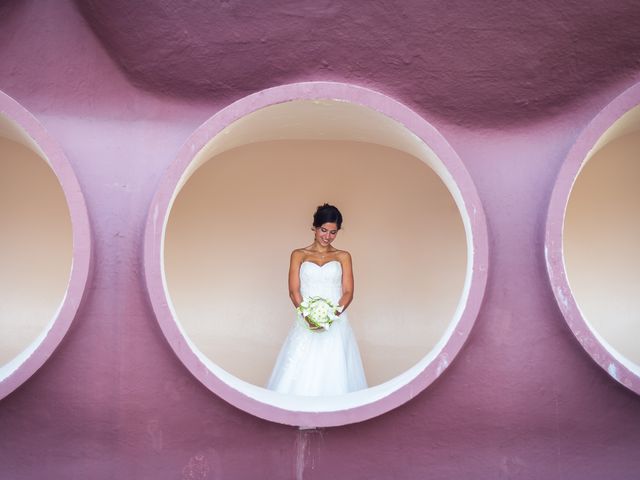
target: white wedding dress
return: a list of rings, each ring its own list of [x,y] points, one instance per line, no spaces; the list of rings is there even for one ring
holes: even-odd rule
[[[280,352],[268,383],[267,388],[281,393],[297,395],[318,396],[341,395],[349,392],[367,388],[365,375],[356,340],[348,321],[347,313],[343,312],[328,330],[312,331],[305,327],[299,319],[295,322]],[[339,261],[331,261],[321,266],[305,260],[300,267],[300,290],[303,297],[320,296],[331,300],[337,304],[342,294],[342,269]]]

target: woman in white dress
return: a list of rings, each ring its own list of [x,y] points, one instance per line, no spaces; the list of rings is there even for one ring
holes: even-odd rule
[[[342,224],[342,215],[335,206],[325,204],[317,208],[313,222],[314,240],[311,245],[292,251],[289,272],[289,295],[296,309],[306,297],[319,296],[328,299],[344,309],[337,313],[338,317],[328,330],[303,321],[295,322],[279,354],[268,384],[267,388],[285,394],[316,396],[339,395],[366,388],[367,384],[357,344],[348,320],[346,310],[353,298],[354,284],[351,255],[347,251],[335,249],[332,245]]]

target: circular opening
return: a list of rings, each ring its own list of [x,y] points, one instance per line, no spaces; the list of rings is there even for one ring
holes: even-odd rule
[[[486,242],[482,210],[469,177],[454,152],[425,121],[393,100],[368,90],[337,84],[317,83],[285,86],[255,94],[223,110],[194,133],[163,180],[152,205],[147,232],[145,258],[150,295],[163,331],[179,357],[204,384],[238,407],[265,418],[295,425],[314,426],[336,425],[365,419],[405,402],[441,374],[462,345],[472,325],[483,294],[486,271]],[[352,251],[357,294],[348,314],[359,344],[369,384],[367,389],[339,396],[311,397],[279,394],[264,388],[280,347],[293,320],[286,284],[290,250],[309,243],[311,217],[316,205],[327,200],[340,206],[346,219],[335,245]]]
[[[45,361],[61,340],[77,310],[86,280],[89,261],[88,244],[83,248],[74,249],[81,237],[88,238],[88,223],[81,196],[75,177],[62,153],[31,115],[10,98],[0,92],[0,222],[3,227],[0,239],[0,306],[0,398],[6,396],[36,371]]]
[[[640,191],[637,186],[640,180],[640,165],[637,154],[640,144],[640,88],[635,87],[614,101],[598,115],[580,137],[570,152],[560,173],[550,207],[547,229],[547,263],[550,276],[558,302],[574,334],[589,353],[611,376],[636,392],[640,392],[640,346],[636,340],[640,335],[640,255],[638,247],[640,238]]]

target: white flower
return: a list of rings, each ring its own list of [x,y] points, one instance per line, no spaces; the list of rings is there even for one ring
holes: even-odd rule
[[[304,298],[297,310],[300,315],[301,321],[303,325],[310,329],[314,326],[328,330],[337,318],[336,312],[342,312],[344,308],[341,306],[339,307],[329,300],[324,298],[315,296],[316,297],[308,297]]]

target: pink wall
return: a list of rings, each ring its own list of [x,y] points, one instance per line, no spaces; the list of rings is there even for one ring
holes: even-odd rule
[[[602,12],[597,1],[559,7],[555,1],[486,6],[478,13],[470,0],[444,12],[420,2],[401,8],[373,1],[370,12],[315,2],[316,7],[278,4],[269,13],[224,1],[209,12],[168,7],[171,2],[135,2],[139,7],[111,6],[114,2],[80,2],[108,49],[104,48],[72,1],[4,1],[0,6],[0,88],[32,112],[65,150],[84,192],[94,235],[94,269],[82,307],[58,349],[28,381],[0,402],[0,478],[463,478],[628,479],[640,472],[640,400],[597,366],[578,344],[559,311],[547,279],[543,250],[546,209],[559,167],[578,134],[603,106],[640,78],[638,59],[638,7],[631,2],[617,2]],[[409,403],[377,418],[351,426],[303,431],[258,419],[218,399],[183,367],[162,335],[148,301],[142,273],[142,237],[148,208],[160,177],[190,133],[222,107],[255,90],[284,83],[319,79],[342,81],[370,87],[406,103],[439,129],[459,154],[475,182],[487,216],[491,248],[489,281],[483,307],[466,345],[444,375]],[[332,38],[309,32],[309,41],[270,41],[271,35],[297,25],[297,36],[313,23]],[[369,32],[378,32],[380,62],[353,46],[361,42],[371,46]],[[207,26],[222,28],[219,36],[204,34]],[[526,40],[514,45],[511,40],[524,31]],[[397,30],[407,34],[408,41],[390,34]]]

